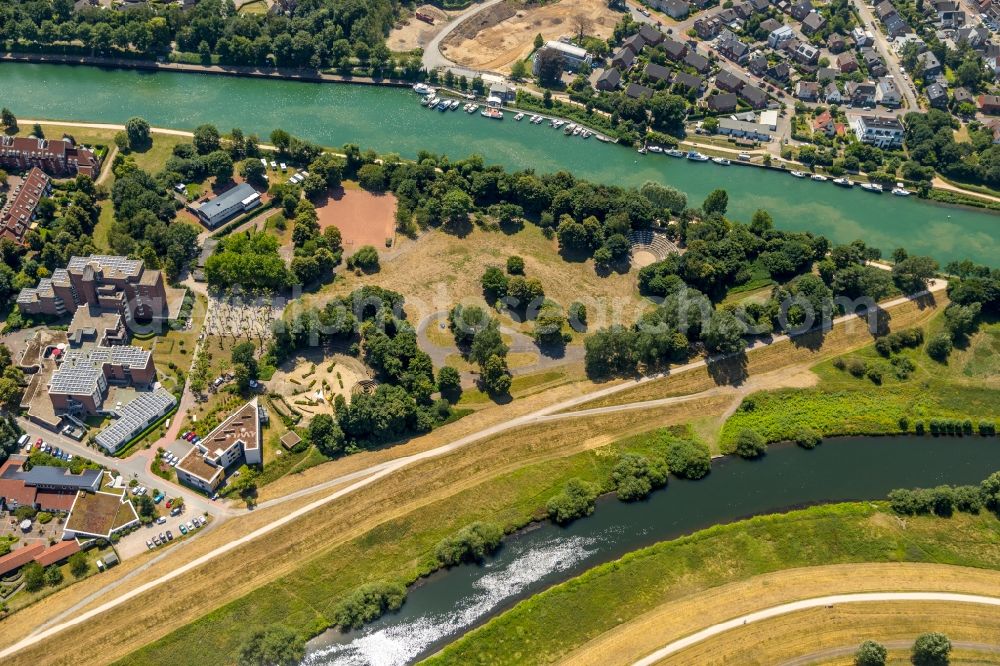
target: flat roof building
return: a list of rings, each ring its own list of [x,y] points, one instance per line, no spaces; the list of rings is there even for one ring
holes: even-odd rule
[[[156,371],[151,352],[138,347],[121,345],[112,347],[90,347],[69,350],[63,356],[62,362],[52,375],[48,388],[49,396],[56,412],[96,414],[104,411],[104,400],[110,383],[143,387],[151,386],[156,379]]]
[[[0,166],[8,170],[24,170],[35,167],[53,176],[69,177],[81,174],[96,179],[100,170],[100,161],[92,151],[84,147],[76,145],[72,138],[65,136],[61,139],[53,140],[31,136],[27,137],[5,136],[0,137]]]
[[[252,186],[246,183],[242,183],[228,190],[222,194],[203,203],[191,206],[192,210],[208,228],[213,229],[239,214],[251,210],[261,204],[260,195]]]
[[[870,116],[862,115],[854,119],[852,127],[858,140],[882,148],[903,146],[904,127],[897,118],[892,117]]]
[[[112,454],[125,445],[151,425],[164,416],[176,405],[177,401],[174,395],[162,388],[158,388],[152,391],[140,393],[137,397],[120,408],[114,407],[111,411],[117,416],[117,420],[98,434],[95,439],[96,443]]]

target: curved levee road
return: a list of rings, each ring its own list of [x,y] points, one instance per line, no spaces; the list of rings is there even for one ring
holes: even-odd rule
[[[901,601],[970,603],[1000,607],[1000,598],[980,595],[940,592],[875,592],[871,593],[841,594],[818,597],[779,605],[713,625],[686,637],[672,642],[660,649],[633,663],[633,666],[652,666],[665,658],[686,648],[733,629],[756,622],[795,612],[838,604]]]

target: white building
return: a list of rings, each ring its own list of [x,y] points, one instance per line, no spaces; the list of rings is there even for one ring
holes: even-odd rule
[[[897,148],[902,146],[904,134],[904,126],[895,118],[891,117],[869,116],[862,115],[853,120],[852,127],[858,139],[863,142],[882,148]]]
[[[771,140],[771,128],[765,125],[732,118],[720,118],[718,131],[720,134],[751,139],[766,142]]]
[[[564,69],[573,70],[579,69],[583,64],[590,65],[592,61],[592,56],[584,49],[574,45],[559,41],[552,40],[547,42],[543,48],[538,50],[533,60],[533,71],[537,76],[538,62],[538,55],[546,51],[555,51],[561,56]]]
[[[768,37],[768,45],[774,49],[778,49],[786,42],[795,37],[794,32],[790,26],[786,25],[782,25],[782,26],[772,31]]]
[[[766,126],[772,131],[777,131],[778,117],[778,110],[765,110],[760,113],[759,120],[759,124]]]
[[[177,464],[176,471],[179,481],[207,493],[212,493],[223,483],[227,470],[243,458],[247,464],[262,464],[262,456],[260,426],[260,413],[257,399],[253,399],[225,420],[198,442]]]

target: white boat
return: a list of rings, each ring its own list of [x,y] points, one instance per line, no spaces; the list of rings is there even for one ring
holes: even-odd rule
[[[672,157],[681,158],[685,157],[685,152],[675,149],[668,149],[664,151],[664,154]]]
[[[645,146],[643,146],[639,148],[638,147],[637,152],[640,154],[645,155],[647,152],[647,150]]]
[[[818,174],[814,174],[810,176],[811,180],[818,182],[825,182],[829,179],[828,178],[822,175]]]
[[[863,183],[861,186],[862,189],[868,191],[881,194],[884,191],[882,185],[875,183]]]
[[[552,127],[556,129],[558,129],[564,125],[566,121],[560,120],[554,120],[552,123]]]
[[[807,174],[803,172],[794,170],[789,173],[794,177],[799,178],[805,178]]]
[[[536,115],[532,115],[530,119],[529,118],[529,123],[535,124],[539,117]]]
[[[746,161],[746,162],[750,161],[752,156],[748,153],[743,152],[738,155],[738,159],[741,161]]]
[[[420,103],[423,106],[427,106],[430,100],[430,96],[426,96],[421,98]]]
[[[574,123],[571,123],[565,127],[564,132],[567,136],[572,133],[576,126]]]
[[[712,158],[712,162],[719,165],[725,166],[729,166],[732,162],[728,159],[720,157],[715,157],[717,158]]]
[[[610,138],[603,135],[598,134],[596,137],[600,142],[609,143],[613,141]]]
[[[436,96],[432,95],[424,100],[428,108],[435,108],[440,100]]]
[[[654,145],[648,147],[649,152],[657,154],[663,153],[663,148],[659,146]]]
[[[421,95],[427,95],[433,93],[434,89],[427,85],[423,83],[417,83],[412,86],[413,91]]]
[[[710,159],[708,156],[704,155],[697,151],[689,151],[686,156],[688,160],[699,162],[705,162]]]
[[[451,102],[451,110],[454,111],[458,109],[461,104],[461,102],[457,99],[456,99]]]
[[[490,107],[486,107],[480,112],[482,116],[491,119],[503,120],[503,112],[499,109]]]
[[[892,195],[907,197],[905,196],[909,196],[913,193],[903,187],[903,183],[897,183],[895,187],[891,191]]]
[[[835,178],[832,182],[838,186],[850,188],[854,186],[854,182],[849,179],[841,177],[842,178]]]
[[[532,122],[535,124],[540,124],[544,122],[545,118],[541,116],[537,116]]]
[[[463,108],[464,111],[468,113],[470,110],[472,106],[472,104],[470,103],[466,103]]]
[[[586,139],[590,138],[593,134],[593,133],[588,130],[586,130],[581,133],[581,138]]]
[[[525,113],[518,113],[514,118],[515,121],[520,121],[525,117]]]
[[[448,111],[451,106],[451,101],[446,99],[440,102],[437,106],[437,109],[442,112]]]

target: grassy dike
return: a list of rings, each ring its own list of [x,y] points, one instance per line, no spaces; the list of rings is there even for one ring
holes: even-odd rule
[[[553,662],[592,639],[663,604],[728,584],[771,572],[800,567],[848,563],[927,562],[1000,570],[1000,552],[997,548],[1000,520],[990,512],[974,516],[958,514],[951,518],[924,517],[907,518],[904,526],[890,517],[886,504],[866,502],[821,506],[784,514],[758,517],[733,524],[715,526],[680,539],[659,543],[598,567],[524,601],[422,663],[438,666],[446,664],[540,664]]]
[[[232,663],[242,643],[255,629],[279,622],[308,637],[325,630],[338,603],[361,583],[383,580],[409,584],[440,566],[433,557],[436,544],[476,520],[494,522],[510,532],[544,516],[547,499],[561,491],[568,478],[577,477],[596,483],[610,491],[609,472],[622,452],[646,453],[658,446],[658,438],[645,434],[621,439],[603,447],[563,457],[545,456],[535,462],[521,465],[513,461],[492,460],[484,464],[495,465],[508,470],[461,492],[386,521],[361,536],[320,552],[314,552],[289,574],[256,589],[122,658],[117,664],[191,664]],[[579,442],[580,434],[564,424],[558,424],[560,433],[554,427],[549,436],[553,441],[565,437]],[[532,453],[519,450],[518,458],[531,457]]]

